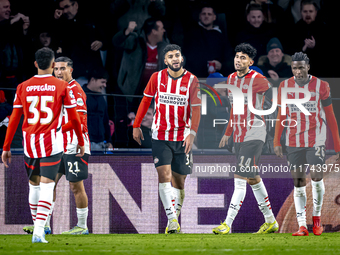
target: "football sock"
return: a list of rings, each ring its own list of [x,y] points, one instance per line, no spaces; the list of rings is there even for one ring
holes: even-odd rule
[[[173,201],[172,201],[175,208],[176,213],[177,217],[178,219],[179,217],[183,203],[185,195],[185,193],[184,189],[178,189],[173,187]]]
[[[313,216],[321,216],[321,212],[323,201],[323,196],[325,192],[324,180],[319,181],[315,181],[311,180],[312,186],[313,204]]]
[[[234,178],[234,190],[229,207],[227,215],[225,222],[229,227],[231,227],[234,220],[237,215],[240,208],[241,207],[245,197],[246,193],[246,187],[247,181],[243,179],[238,178]]]
[[[52,183],[40,183],[40,195],[37,209],[37,213],[35,222],[34,227],[34,233],[32,234],[35,234],[39,236],[43,236],[44,234],[44,229],[45,223],[51,208],[53,200],[53,191],[55,183],[51,182]]]
[[[275,222],[275,218],[271,208],[271,206],[266,188],[262,180],[260,182],[254,185],[250,185],[253,191],[253,193],[257,201],[259,209],[263,213],[265,220],[266,223],[273,223]]]
[[[40,186],[38,185],[36,186],[29,183],[29,204],[32,217],[33,222],[35,222],[36,217],[37,209],[40,193]]]
[[[299,226],[299,227],[303,226],[307,228],[306,219],[306,202],[307,198],[306,191],[306,186],[302,187],[294,187],[294,201],[297,219]]]
[[[176,215],[175,208],[172,202],[173,193],[173,189],[170,182],[165,182],[167,183],[159,183],[159,192],[160,198],[162,202],[164,208],[169,221],[177,218]]]
[[[77,226],[82,228],[87,229],[87,223],[88,211],[88,207],[84,208],[76,208],[77,215],[78,221]]]
[[[50,221],[53,211],[55,202],[52,202],[51,208],[46,221],[45,226],[50,227]]]

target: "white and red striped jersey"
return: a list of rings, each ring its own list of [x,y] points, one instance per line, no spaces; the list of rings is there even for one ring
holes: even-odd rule
[[[287,104],[286,111],[287,120],[292,120],[285,124],[285,126],[289,126],[286,130],[286,146],[295,147],[315,147],[325,145],[326,137],[326,132],[325,113],[320,100],[327,100],[330,96],[330,88],[328,83],[313,76],[310,76],[309,82],[302,87],[299,86],[295,81],[294,77],[281,82],[278,93],[278,105],[281,106],[281,93],[282,88],[303,88],[309,91],[311,95],[309,102],[302,104],[312,115],[305,115],[295,104]],[[287,98],[290,99],[303,98],[305,93],[291,92],[287,92]]]
[[[254,114],[249,110],[248,103],[248,91],[251,87],[252,91],[252,100],[254,108],[259,110],[263,109],[264,98],[264,94],[271,86],[266,77],[253,70],[249,70],[247,74],[242,77],[238,77],[237,72],[232,73],[228,77],[227,84],[235,86],[242,90],[243,95],[245,99],[244,114],[235,114],[235,113],[231,116],[229,121],[233,128],[233,136],[234,142],[244,142],[252,140],[261,140],[265,143],[266,131],[265,120],[259,116]],[[228,94],[230,101],[233,107],[233,98],[232,94],[230,90],[228,90]],[[261,126],[257,121],[258,117],[262,122]]]
[[[13,105],[14,108],[23,108],[24,118],[22,127],[24,146],[24,152],[27,157],[32,158],[38,158],[47,157],[54,155],[63,151],[63,137],[61,129],[62,119],[62,107],[69,108],[76,107],[76,101],[73,95],[67,87],[68,83],[58,79],[49,74],[47,75],[36,75],[28,80],[18,85]]]
[[[85,149],[85,153],[90,154],[90,141],[88,133],[87,120],[87,112],[86,99],[86,95],[79,83],[73,79],[69,83],[68,87],[70,91],[74,96],[77,104],[76,109],[80,117],[80,122],[81,120]],[[74,130],[70,131],[64,132],[64,150],[65,154],[77,154],[77,150],[78,140],[77,136]],[[62,125],[66,124],[69,120],[68,119],[67,112],[64,108],[63,114],[64,114]]]
[[[149,97],[155,97],[155,112],[152,127],[152,138],[157,140],[174,141],[182,141],[190,134],[192,106],[201,106],[201,101],[198,97],[198,78],[186,70],[184,72],[180,77],[176,78],[171,77],[166,69],[161,70],[161,71],[153,73],[144,91],[144,96]]]

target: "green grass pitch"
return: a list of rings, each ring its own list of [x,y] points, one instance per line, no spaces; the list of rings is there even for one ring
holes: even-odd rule
[[[0,254],[28,254],[32,253],[43,254],[110,254],[173,254],[177,255],[182,254],[259,254],[297,254],[301,255],[308,254],[340,254],[340,233],[324,233],[320,236],[315,236],[311,234],[307,237],[292,237],[291,234],[273,234],[265,235],[243,234],[231,234],[222,236],[210,234],[175,234],[171,235],[159,234],[122,234],[100,235],[91,234],[87,236],[75,236],[49,235],[45,238],[50,242],[47,244],[31,244],[32,235],[0,235]]]

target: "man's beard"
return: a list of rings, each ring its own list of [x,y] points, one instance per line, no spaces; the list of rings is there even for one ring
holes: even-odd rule
[[[166,66],[172,70],[172,71],[176,72],[180,70],[183,66],[183,62],[184,61],[180,62],[180,64],[178,68],[174,68],[171,64],[169,64]]]

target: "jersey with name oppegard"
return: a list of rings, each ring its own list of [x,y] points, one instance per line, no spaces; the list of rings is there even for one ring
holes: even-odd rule
[[[278,94],[278,105],[281,106],[281,102],[282,88],[302,88],[309,91],[311,95],[310,101],[302,104],[311,115],[306,115],[294,104],[287,104],[286,109],[286,116],[289,121],[283,124],[287,126],[286,131],[286,146],[295,147],[316,147],[325,145],[326,137],[326,132],[325,113],[321,101],[330,98],[330,88],[328,83],[319,79],[314,76],[310,76],[309,82],[302,87],[296,84],[294,76],[280,83]],[[287,99],[300,99],[305,97],[304,93],[294,92],[287,92]]]
[[[13,105],[14,108],[23,108],[24,119],[22,127],[24,146],[24,152],[27,157],[32,158],[40,158],[52,156],[63,151],[63,136],[61,131],[62,117],[62,107],[69,108],[76,107],[76,101],[74,97],[67,87],[68,83],[58,79],[50,75],[35,75],[35,76],[24,82],[18,85]]]
[[[68,88],[75,98],[76,102],[76,111],[78,112],[82,126],[82,133],[84,141],[85,153],[90,154],[90,141],[88,133],[87,120],[87,112],[86,99],[86,95],[79,83],[73,79],[69,83]],[[64,150],[65,154],[77,154],[77,150],[78,140],[77,136],[74,130],[70,131],[64,132]],[[62,125],[66,124],[69,120],[68,119],[67,110],[66,112],[65,108],[63,112],[64,116],[62,121]]]
[[[258,110],[262,110],[264,101],[264,94],[271,86],[267,79],[262,75],[253,70],[249,70],[249,72],[242,77],[238,77],[237,72],[235,72],[229,75],[228,78],[227,84],[235,86],[241,90],[244,97],[244,114],[235,114],[235,109],[233,116],[230,117],[231,124],[233,128],[233,136],[234,142],[244,142],[252,140],[261,140],[265,143],[266,131],[266,127],[264,118],[255,114],[251,112],[248,106],[248,90],[252,88],[252,99],[253,107]],[[233,108],[234,107],[233,103],[235,99],[233,97],[232,92],[228,89],[228,95]]]
[[[171,77],[166,69],[161,70],[152,75],[144,91],[144,96],[151,97],[155,97],[155,110],[152,127],[152,138],[157,140],[174,141],[182,141],[190,134],[191,120],[191,107],[201,105],[201,101],[198,95],[198,87],[199,85],[197,77],[185,69],[184,72],[180,77],[176,78]]]

